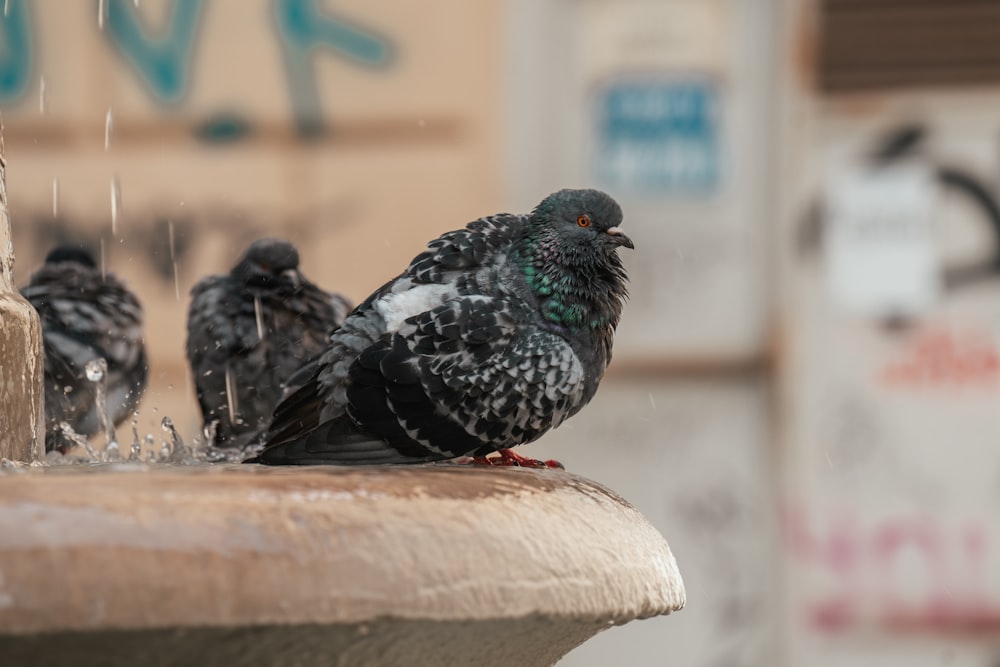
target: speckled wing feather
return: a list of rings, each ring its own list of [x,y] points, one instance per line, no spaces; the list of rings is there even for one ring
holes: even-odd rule
[[[541,330],[524,327],[507,305],[494,299],[481,297],[461,297],[409,319],[400,330],[367,347],[350,367],[346,388],[348,421],[343,416],[305,434],[295,432],[274,440],[265,457],[298,457],[300,462],[378,463],[440,460],[530,442],[578,410],[585,387],[583,367],[573,350],[562,338]]]
[[[325,349],[331,332],[342,320],[349,306],[344,298],[329,294],[309,282],[285,289],[250,289],[228,275],[207,277],[194,286],[188,316],[187,356],[194,377],[197,397],[206,423],[215,423],[216,444],[238,446],[245,444],[265,426],[284,389],[286,381],[300,367]],[[230,407],[234,409],[235,419],[230,416]]]
[[[524,216],[503,214],[475,220],[465,228],[446,233],[429,243],[427,250],[416,256],[404,272],[378,289],[356,308],[333,335],[328,348],[319,359],[298,371],[289,381],[289,389],[276,411],[264,440],[271,443],[288,442],[305,437],[324,424],[344,415],[347,407],[347,389],[350,366],[362,352],[385,336],[398,330],[406,316],[417,314],[453,296],[478,290],[478,285],[470,284],[470,274],[500,260],[496,252],[506,247],[524,222]]]

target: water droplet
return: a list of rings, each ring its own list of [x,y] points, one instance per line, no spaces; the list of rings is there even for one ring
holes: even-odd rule
[[[47,105],[47,98],[46,83],[44,75],[41,75],[39,79],[39,112],[42,116],[46,113]]]
[[[118,227],[118,221],[122,204],[122,200],[120,183],[117,176],[113,176],[111,182],[111,207],[112,229],[112,234],[117,237]]]
[[[105,242],[103,236],[100,239],[100,266],[101,270],[102,280],[106,280],[106,261]]]
[[[58,200],[59,196],[58,181],[58,177],[53,177],[52,186],[52,212],[53,218],[58,217]]]
[[[85,373],[88,380],[95,383],[103,381],[106,375],[107,367],[106,359],[100,358],[89,360],[85,366]]]
[[[104,28],[106,13],[106,0],[98,0],[98,25],[100,30],[103,30]]]
[[[10,0],[4,0],[4,2],[3,13],[5,17],[9,15],[10,4]]]
[[[108,108],[105,119],[104,147],[104,151],[108,151],[110,143],[111,134],[113,125],[113,117],[111,108]]]

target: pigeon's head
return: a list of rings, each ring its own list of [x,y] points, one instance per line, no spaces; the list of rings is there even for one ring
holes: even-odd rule
[[[232,275],[249,285],[274,287],[281,286],[298,287],[302,281],[302,277],[298,269],[299,257],[297,249],[290,243],[276,239],[266,238],[255,241],[251,244],[232,271]]]
[[[96,268],[96,264],[92,255],[83,247],[78,245],[67,244],[58,246],[48,253],[45,259],[45,264],[73,263],[90,268]]]
[[[544,226],[559,237],[561,243],[569,247],[591,248],[610,253],[621,247],[633,249],[634,245],[630,238],[620,228],[623,218],[622,210],[616,201],[604,192],[592,189],[564,189],[548,196],[533,210],[532,217],[535,222]]]

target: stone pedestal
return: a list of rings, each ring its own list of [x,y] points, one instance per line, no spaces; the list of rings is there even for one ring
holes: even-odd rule
[[[593,482],[564,472],[443,465],[401,467],[276,469],[254,466],[152,467],[120,464],[94,467],[8,470],[0,475],[0,652],[10,664],[82,665],[431,665],[550,666],[569,650],[608,627],[681,609],[686,598],[675,560],[662,536],[632,507],[614,493]]]
[[[5,183],[6,165],[3,155],[2,138],[0,138],[0,457],[20,461],[29,461],[44,456],[43,369],[41,330],[37,313],[15,288],[12,274],[14,259]]]

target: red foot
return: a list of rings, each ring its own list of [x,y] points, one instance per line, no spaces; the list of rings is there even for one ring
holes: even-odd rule
[[[537,459],[527,458],[515,453],[512,449],[500,449],[498,451],[499,457],[472,457],[472,464],[482,465],[507,466],[533,468],[547,468],[566,469],[559,461],[553,460],[542,461]]]

